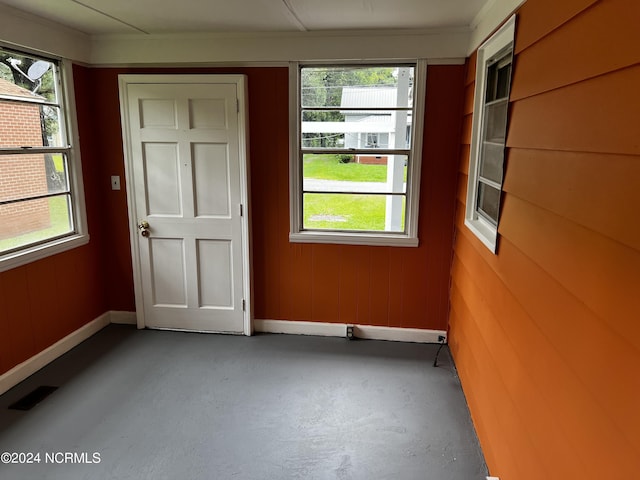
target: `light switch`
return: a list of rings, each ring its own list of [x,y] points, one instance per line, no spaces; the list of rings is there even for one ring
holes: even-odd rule
[[[120,177],[116,175],[115,176],[111,176],[111,186],[112,190],[119,190],[121,189],[120,184]]]

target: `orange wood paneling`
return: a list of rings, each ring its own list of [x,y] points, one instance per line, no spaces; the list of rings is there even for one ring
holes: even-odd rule
[[[530,367],[542,369],[560,360],[556,351],[550,350],[544,338],[536,331],[534,338],[542,342],[515,343],[509,333],[510,322],[500,321],[499,314],[503,313],[495,304],[483,299],[488,286],[499,282],[495,275],[489,274],[489,278],[480,277],[479,272],[469,273],[460,262],[456,261],[454,271],[458,280],[454,285],[452,293],[452,302],[456,310],[469,312],[469,304],[473,305],[474,310],[473,315],[475,329],[467,330],[482,337],[493,363],[499,361],[502,365],[494,371],[504,386],[504,395],[508,397],[518,418],[518,427],[529,439],[531,446],[526,452],[532,457],[529,461],[544,465],[544,471],[553,473],[559,478],[570,478],[585,471],[584,465],[574,454],[574,448],[569,441],[567,433],[563,431],[561,421],[548,422],[549,418],[559,416],[557,411],[550,411],[549,406],[557,401],[554,392],[547,388],[546,384],[537,384],[529,372]],[[517,308],[507,313],[514,313],[518,316],[524,316],[516,301],[507,295],[504,302]],[[541,363],[538,359],[544,353],[545,358]],[[502,291],[498,291],[497,295],[505,297]]]
[[[636,64],[640,62],[640,30],[637,23],[640,18],[640,2],[633,0],[608,0],[599,2],[581,14],[563,28],[553,32],[518,55],[518,65],[514,72],[513,87],[510,97],[512,101],[571,84],[606,73]]]
[[[469,171],[470,151],[470,145],[466,144],[461,144],[460,151],[460,157],[459,172],[467,176]]]
[[[473,115],[465,115],[463,118],[462,134],[461,139],[462,144],[470,145],[472,136],[472,127]]]
[[[468,164],[462,153],[460,159],[450,317],[450,343],[468,403],[491,473],[505,480],[539,478],[595,480],[599,478],[633,479],[640,470],[640,416],[636,411],[640,400],[640,328],[637,321],[640,310],[640,234],[631,209],[640,184],[636,112],[640,106],[636,18],[639,4],[629,0],[571,1],[529,0],[519,9],[506,169],[497,256],[490,253],[464,225],[464,207]],[[503,410],[519,428],[512,429],[500,423]],[[460,143],[467,148],[470,136],[463,130]]]
[[[402,249],[390,249],[389,254],[389,285],[388,296],[389,306],[388,304],[389,317],[388,326],[393,327],[402,327],[403,325],[405,299],[406,293],[403,287],[404,269],[404,265],[406,254]],[[400,315],[393,314],[393,312],[401,312]]]
[[[507,145],[511,147],[626,154],[640,155],[640,140],[637,134],[637,116],[640,109],[640,91],[637,87],[640,82],[640,64],[547,93],[519,101],[512,105]],[[614,96],[612,92],[626,92]]]
[[[473,301],[468,295],[466,299],[470,304],[488,305],[504,329],[506,337],[518,353],[527,373],[546,398],[546,402],[556,405],[556,410],[562,412],[561,419],[570,418],[578,400],[586,409],[595,410],[604,407],[619,413],[622,421],[614,418],[604,432],[591,432],[591,447],[601,441],[603,434],[612,438],[617,435],[640,448],[637,434],[640,419],[635,412],[640,396],[640,378],[625,378],[625,373],[611,370],[610,364],[624,365],[632,371],[640,369],[640,358],[634,345],[586,307],[582,302],[559,284],[544,270],[507,241],[503,240],[501,259],[476,254],[479,246],[473,246],[466,231],[458,237],[456,250],[460,256],[455,258],[463,264],[475,281],[482,294]],[[595,350],[608,359],[606,363],[592,355]],[[465,275],[459,275],[459,264],[453,273],[457,280]],[[574,426],[564,428],[567,434],[571,434]]]
[[[465,115],[469,115],[473,113],[474,108],[475,88],[475,81],[467,85],[466,84],[464,95],[464,103],[463,112]]]
[[[476,71],[477,57],[477,52],[474,52],[467,60],[465,66],[465,81],[464,79],[465,87],[475,82]]]
[[[335,266],[339,264],[339,250],[333,246],[323,245],[315,245],[312,250],[312,269],[307,274],[312,277],[311,319],[314,321],[327,322],[336,322],[339,317],[338,303],[339,297],[339,280],[336,276],[337,267]]]
[[[516,54],[538,41],[546,35],[563,25],[584,10],[601,0],[564,0],[560,2],[556,0],[540,0],[532,1],[528,0],[518,11],[518,16],[516,46]]]
[[[596,154],[577,152],[565,152],[541,150],[511,149],[504,188],[509,194],[541,207],[640,251],[640,223],[629,220],[635,217],[636,208],[634,202],[628,201],[637,194],[640,187],[640,156]],[[615,212],[610,208],[615,204]]]
[[[289,287],[288,291],[281,293],[288,296],[292,305],[290,311],[293,319],[304,321],[313,321],[311,308],[312,302],[312,245],[296,244],[298,245],[291,245],[288,250],[293,253],[293,257],[291,258],[292,268],[288,275],[285,285]],[[260,312],[268,319],[272,319],[274,315],[268,312]],[[271,278],[267,272],[267,281],[277,281],[272,276]],[[261,285],[255,285],[255,288],[261,288]],[[254,241],[258,240],[254,236]],[[260,313],[256,311],[256,316]]]
[[[388,326],[390,319],[397,314],[390,311],[389,306],[390,282],[391,284],[390,271],[389,249],[372,248],[371,263],[370,294],[370,324],[380,326]],[[398,279],[393,280],[398,281]]]
[[[20,267],[0,274],[0,288],[2,292],[2,306],[4,320],[3,331],[7,333],[0,341],[7,370],[27,359],[38,351],[35,345],[32,321],[29,309],[29,292],[27,284],[28,278],[26,268]]]
[[[622,335],[628,335],[635,340],[640,350],[640,322],[625,322],[621,319],[637,318],[640,308],[640,298],[637,294],[640,290],[640,252],[609,239],[512,196],[505,197],[500,229],[501,234],[547,271],[577,297],[583,299],[586,305],[602,318],[617,318],[621,320],[611,326],[619,328]]]
[[[468,175],[464,174],[460,174],[458,180],[458,196],[457,194],[458,206],[464,211],[466,204],[466,199],[468,184]]]
[[[338,268],[338,275],[336,281],[339,281],[339,299],[338,303],[339,309],[339,323],[352,324],[357,323],[358,313],[357,291],[361,288],[358,283],[358,268],[359,264],[357,256],[360,247],[345,245],[340,248],[340,262]]]
[[[502,438],[511,438],[509,432],[513,430],[520,431],[521,421],[513,407],[503,383],[497,374],[499,365],[495,364],[473,321],[465,322],[460,342],[465,344],[473,339],[474,347],[473,351],[466,349],[466,365],[462,365],[473,379],[481,379],[483,388],[474,390],[472,396],[477,407],[482,412],[482,416],[491,427],[491,432]],[[493,453],[494,461],[488,464],[490,473],[505,478],[515,478],[523,480],[533,480],[532,473],[536,469],[526,470],[522,464],[528,464],[532,448],[529,443],[524,449],[527,459],[523,459],[518,450],[522,442],[526,442],[526,436],[518,435],[518,442],[490,442],[490,447]],[[472,318],[463,304],[456,303],[456,308],[461,308],[460,312],[453,310],[452,318],[458,315],[468,318]],[[498,404],[492,399],[494,395],[504,400]],[[457,322],[452,319],[452,323]]]

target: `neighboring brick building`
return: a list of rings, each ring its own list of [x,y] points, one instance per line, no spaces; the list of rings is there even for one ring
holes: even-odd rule
[[[24,146],[43,146],[40,110],[38,103],[24,103],[8,100],[6,97],[40,99],[43,98],[4,79],[0,79],[0,148],[12,148]],[[0,155],[0,200],[8,200],[47,193],[46,167],[43,154],[32,155]],[[0,239],[9,238],[48,227],[50,222],[48,199],[43,199],[0,206]]]

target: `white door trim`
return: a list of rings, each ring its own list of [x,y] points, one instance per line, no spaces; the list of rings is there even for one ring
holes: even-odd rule
[[[244,211],[241,219],[242,227],[243,271],[243,297],[246,305],[243,314],[243,333],[250,336],[253,332],[252,316],[252,293],[251,268],[249,189],[250,182],[248,158],[248,122],[247,85],[246,76],[229,74],[120,74],[118,78],[126,183],[127,187],[134,186],[132,146],[130,136],[128,93],[129,86],[135,84],[167,84],[204,83],[214,84],[233,83],[237,86],[239,134],[240,188],[241,199]],[[137,325],[139,329],[146,328],[142,290],[141,267],[138,244],[140,238],[137,231],[137,220],[135,195],[132,188],[126,188],[129,222],[130,237],[135,295]]]

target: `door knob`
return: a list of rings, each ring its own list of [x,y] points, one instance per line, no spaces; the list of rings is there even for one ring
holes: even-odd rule
[[[143,237],[149,237],[150,233],[149,230],[150,226],[147,220],[140,220],[137,225],[137,227]]]

